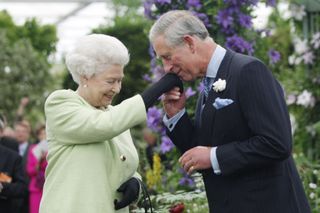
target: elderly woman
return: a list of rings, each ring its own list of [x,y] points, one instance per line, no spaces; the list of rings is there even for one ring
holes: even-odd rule
[[[166,75],[151,87],[147,89],[140,95],[136,95],[115,106],[111,106],[112,99],[120,92],[122,80],[124,76],[123,70],[129,59],[128,49],[117,39],[108,35],[93,34],[83,37],[77,44],[75,48],[66,58],[66,64],[75,82],[79,85],[76,91],[68,90],[59,90],[54,92],[47,98],[45,106],[47,138],[49,147],[47,158],[48,162],[42,200],[40,206],[40,213],[96,213],[129,212],[128,205],[137,200],[140,188],[138,180],[139,176],[136,171],[138,167],[138,155],[130,134],[129,128],[146,121],[146,110],[158,99],[160,95],[176,86],[182,87],[182,83],[176,75]]]

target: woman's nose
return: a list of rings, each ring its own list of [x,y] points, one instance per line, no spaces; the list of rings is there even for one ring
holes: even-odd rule
[[[121,88],[121,82],[116,82],[113,86],[113,91],[118,94],[120,92]]]

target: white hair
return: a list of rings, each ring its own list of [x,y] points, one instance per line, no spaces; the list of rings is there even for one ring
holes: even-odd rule
[[[173,46],[177,46],[183,44],[183,36],[188,35],[196,36],[203,40],[205,40],[209,35],[208,31],[203,23],[199,18],[194,15],[189,11],[181,10],[173,10],[168,12],[167,12],[160,17],[153,25],[150,30],[149,35],[149,40],[153,43],[155,38],[161,35],[163,35],[168,45]]]
[[[123,43],[116,38],[108,35],[100,34],[92,34],[83,37],[77,41],[75,46],[73,50],[67,54],[66,59],[66,64],[68,69],[72,76],[74,81],[78,84],[80,84],[80,76],[84,76],[89,78],[96,74],[107,70],[109,66],[114,65],[119,65],[124,67],[129,61],[129,54],[127,49]]]

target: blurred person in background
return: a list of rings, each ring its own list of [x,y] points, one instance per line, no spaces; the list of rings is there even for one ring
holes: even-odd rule
[[[14,134],[14,132],[12,137],[6,135],[5,132],[7,128],[7,124],[5,116],[2,114],[0,114],[0,130],[1,128],[0,135],[0,145],[4,145],[5,147],[9,148],[18,153],[19,151],[18,143],[16,139],[15,141]]]
[[[18,153],[17,148],[18,147],[14,148],[11,141],[3,140],[2,136],[4,128],[4,123],[0,118],[0,140],[1,138],[0,147],[0,212],[7,213],[18,213],[15,203],[12,203],[14,199],[19,198],[23,198],[27,193],[27,184],[23,173],[22,162],[21,158]]]
[[[25,109],[29,103],[30,102],[28,97],[22,97],[20,101],[20,104],[19,104],[17,112],[16,111],[16,116],[15,121],[18,122],[24,120],[24,115]]]
[[[128,205],[138,199],[140,188],[140,176],[137,172],[139,162],[138,154],[131,137],[130,128],[146,121],[146,111],[162,94],[176,86],[182,87],[182,83],[176,75],[172,74],[166,75],[152,86],[141,93],[125,100],[118,105],[112,106],[111,103],[115,95],[120,92],[124,75],[124,68],[129,60],[128,50],[116,37],[100,34],[92,34],[82,38],[76,42],[75,48],[66,56],[66,64],[74,80],[78,85],[77,90],[58,90],[49,95],[45,104],[46,125],[48,145],[49,146],[47,158],[48,162],[43,194],[40,206],[40,213],[111,213],[115,212],[129,213]]]
[[[43,190],[43,186],[45,179],[45,171],[47,164],[46,158],[48,149],[48,146],[46,138],[45,125],[40,125],[36,130],[37,144],[31,145],[28,154],[26,169],[28,175],[30,179],[29,186],[29,213],[38,213]]]
[[[31,143],[29,142],[31,133],[31,127],[30,123],[26,120],[22,120],[17,122],[14,124],[15,137],[18,142],[19,146],[19,154],[22,158],[22,164],[24,172],[24,176],[28,185],[29,185],[29,176],[28,176],[26,171],[27,159]],[[16,207],[17,206],[21,206],[22,210],[21,209],[22,213],[28,213],[29,211],[29,192],[23,200],[18,199]]]

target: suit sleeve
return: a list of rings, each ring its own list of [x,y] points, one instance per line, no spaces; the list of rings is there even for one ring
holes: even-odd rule
[[[291,130],[289,117],[285,102],[282,88],[279,83],[275,80],[271,73],[261,61],[255,61],[248,64],[241,70],[237,90],[238,88],[239,99],[241,110],[250,130],[251,137],[242,141],[236,141],[222,145],[217,148],[217,158],[221,169],[222,175],[226,175],[241,171],[245,171],[273,164],[288,158],[291,153],[292,145]]]
[[[3,187],[4,187],[0,195],[5,197],[12,198],[24,197],[26,195],[27,191],[27,184],[23,173],[22,160],[20,156],[17,156],[14,158],[13,167],[12,182],[10,183],[3,183]]]
[[[175,127],[172,131],[167,130],[167,134],[172,141],[182,153],[183,153],[192,148],[196,146],[196,142],[195,137],[196,136],[195,127],[188,116],[186,112],[180,119],[177,123]]]
[[[110,139],[120,134],[130,128],[144,121],[146,117],[145,107],[142,99],[140,95],[137,95],[131,98],[127,99],[121,103],[105,111],[92,108],[83,104],[79,98],[69,92],[58,91],[58,92],[52,94],[47,100],[45,106],[45,112],[46,116],[48,139],[53,138],[62,143],[71,145],[74,144],[82,144],[99,142]]]

